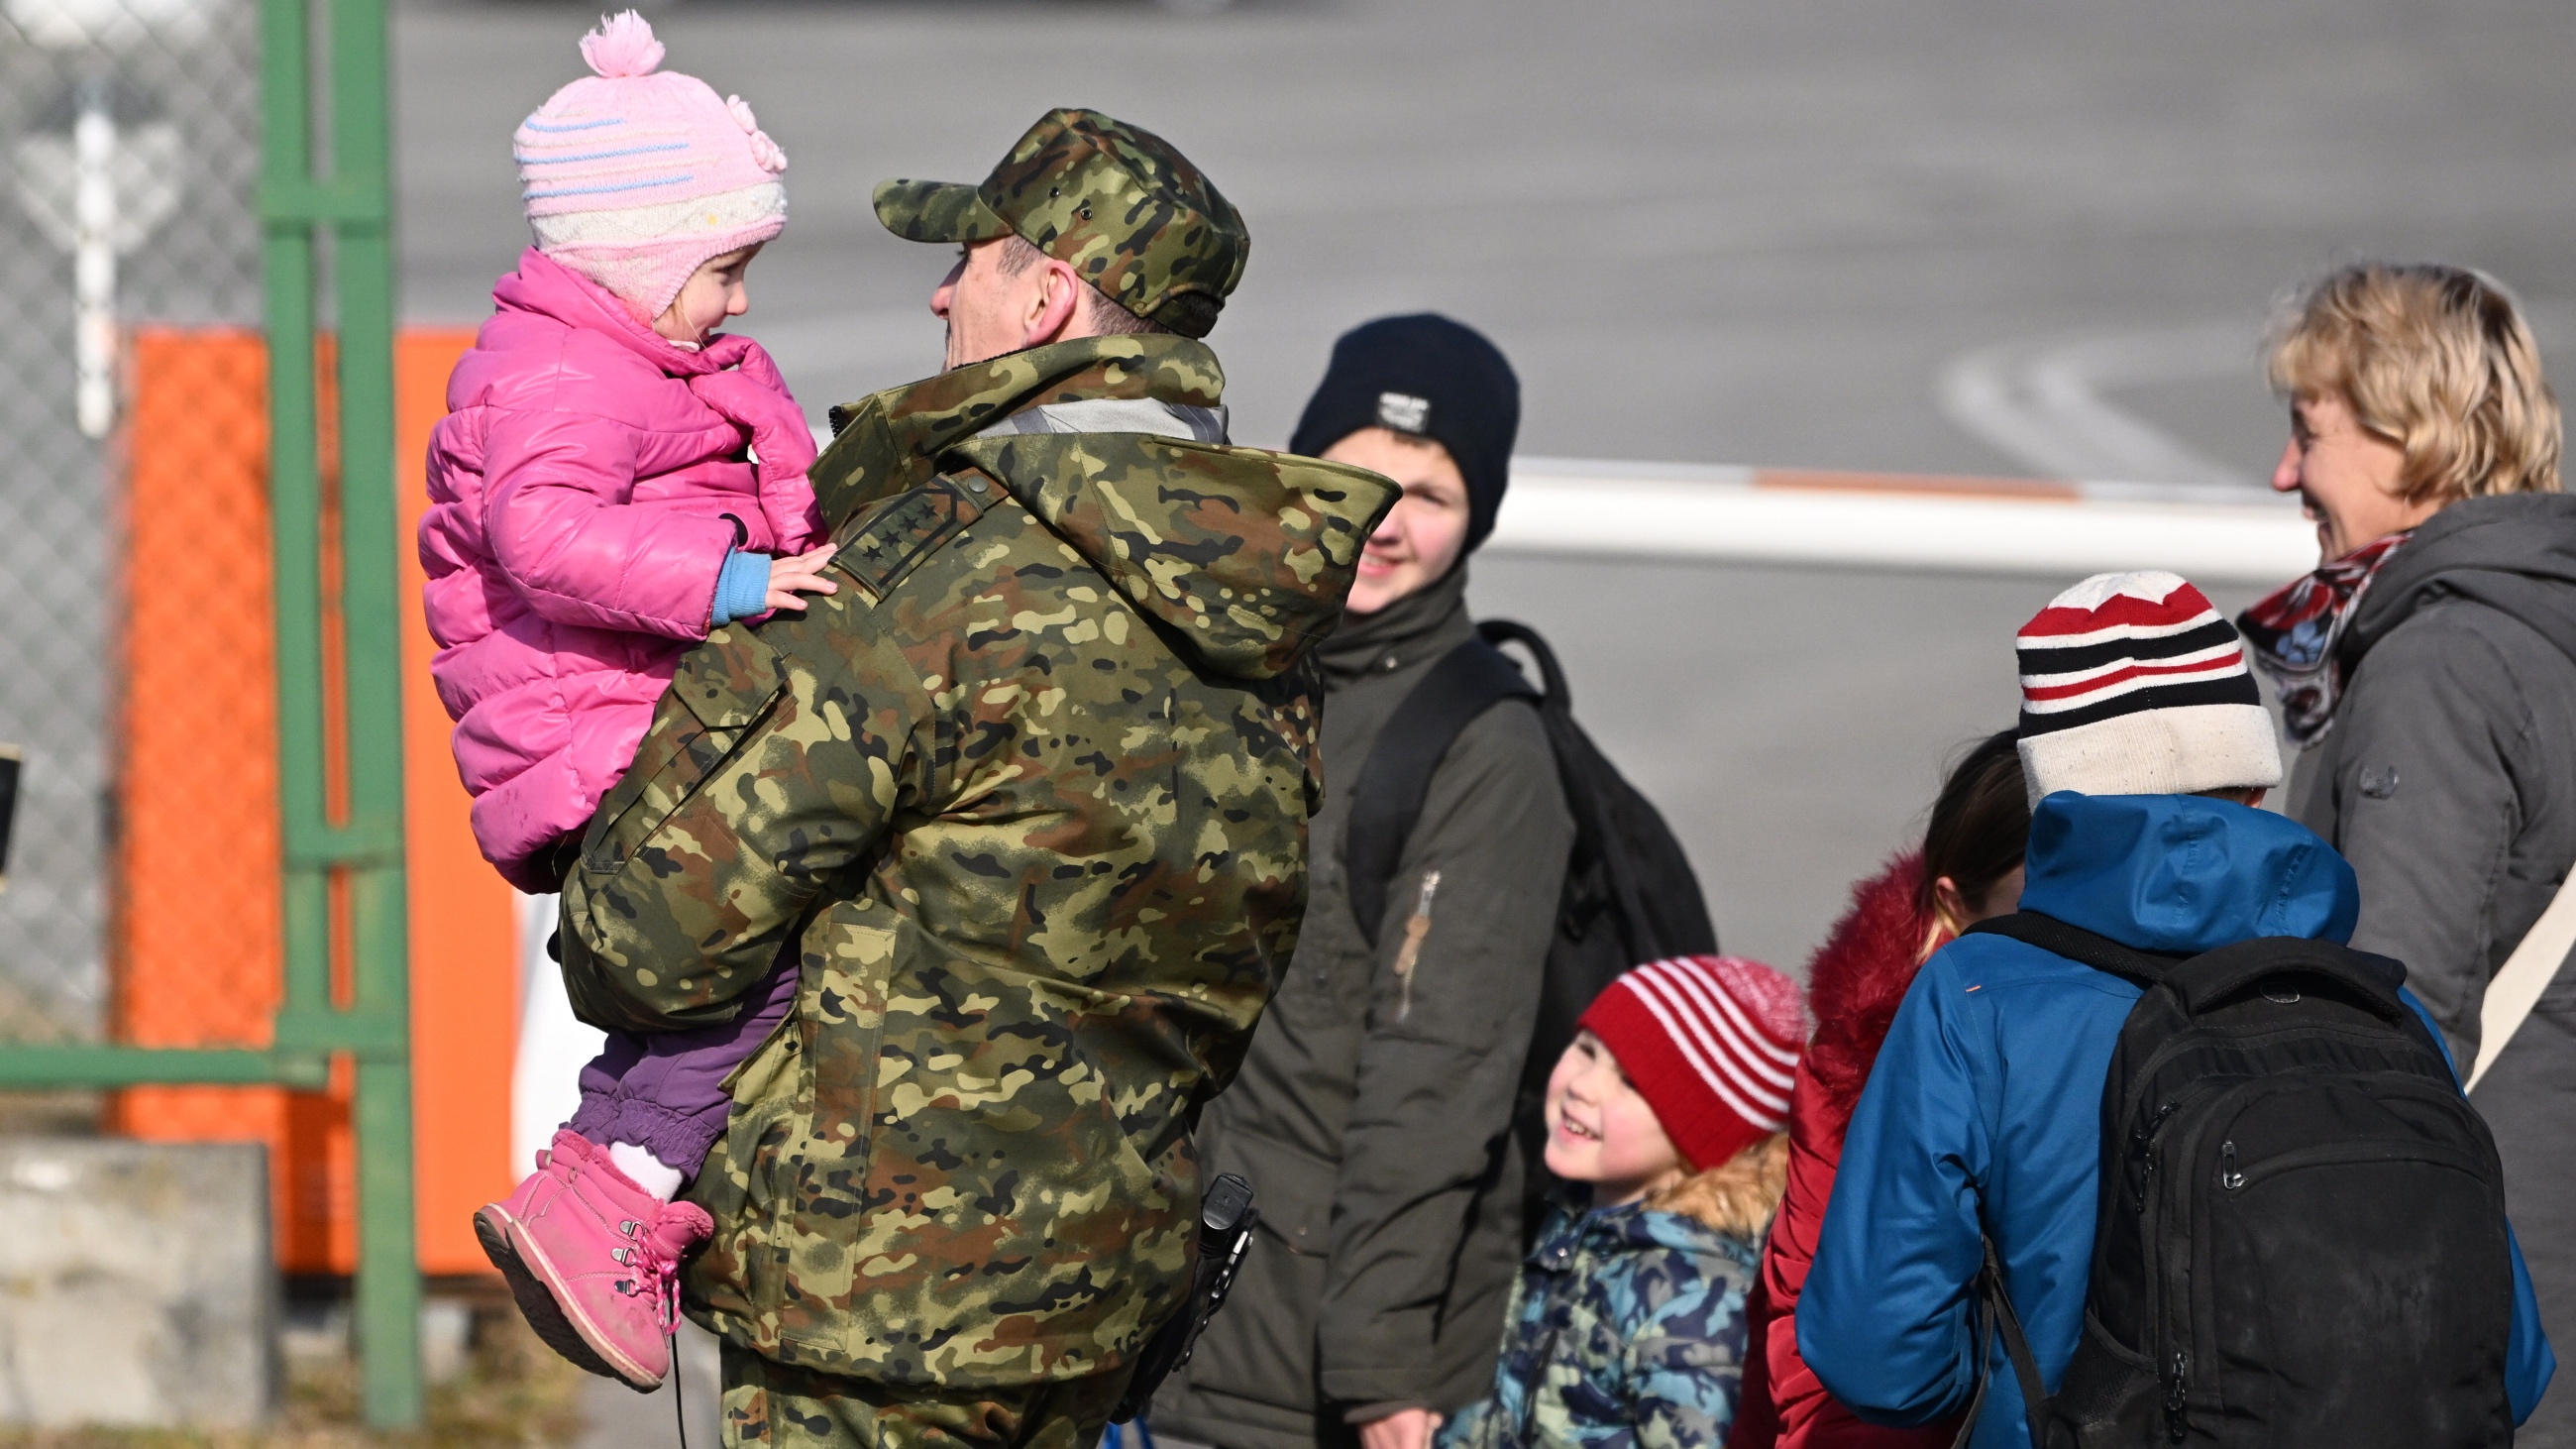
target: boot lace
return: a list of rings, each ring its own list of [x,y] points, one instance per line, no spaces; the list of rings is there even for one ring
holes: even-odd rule
[[[667,1335],[675,1333],[680,1319],[679,1256],[667,1250],[657,1236],[646,1226],[629,1221],[619,1223],[630,1245],[623,1262],[637,1273],[634,1278],[618,1280],[616,1289],[630,1295],[651,1294],[655,1324]]]

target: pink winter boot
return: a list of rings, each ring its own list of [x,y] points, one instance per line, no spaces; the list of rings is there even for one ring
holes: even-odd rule
[[[659,1387],[670,1370],[670,1339],[678,1317],[677,1266],[687,1251],[712,1233],[712,1219],[694,1203],[661,1201],[614,1167],[607,1153],[573,1132],[558,1131],[551,1150],[538,1154],[538,1170],[522,1181],[509,1199],[476,1211],[476,1235],[493,1263],[505,1276],[523,1315],[544,1342],[578,1366],[647,1393]]]

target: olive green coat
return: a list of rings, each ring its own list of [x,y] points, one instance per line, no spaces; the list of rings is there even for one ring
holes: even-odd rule
[[[1305,826],[1315,803],[1316,693],[1307,650],[1336,621],[1361,542],[1391,499],[1391,484],[1364,471],[1148,433],[995,430],[1025,408],[1121,399],[1213,414],[1223,379],[1202,344],[1154,336],[1082,339],[969,366],[835,412],[839,434],[812,474],[837,542],[837,593],[756,627],[728,626],[686,657],[627,778],[603,803],[563,893],[566,976],[585,1020],[646,1031],[724,1020],[789,939],[800,944],[802,987],[789,1021],[736,1075],[733,1119],[691,1191],[717,1227],[684,1279],[693,1316],[763,1357],[832,1375],[954,1388],[1072,1379],[1118,1367],[1178,1302],[1192,1258],[1201,1170],[1188,1133],[1197,1107],[1231,1075],[1295,945],[1305,890]]]
[[[1375,948],[1354,921],[1340,853],[1354,785],[1383,725],[1436,659],[1470,635],[1463,571],[1342,630],[1324,647],[1326,807],[1316,818],[1312,899],[1290,977],[1258,1031],[1240,1078],[1209,1110],[1202,1135],[1212,1169],[1239,1172],[1255,1185],[1263,1220],[1235,1291],[1185,1371],[1155,1402],[1157,1430],[1234,1449],[1291,1449],[1349,1439],[1347,1419],[1405,1405],[1454,1410],[1487,1393],[1524,1242],[1519,1203],[1525,1163],[1510,1123],[1574,828],[1536,709],[1508,700],[1471,722],[1442,759],[1390,886]],[[1427,871],[1441,873],[1409,989],[1392,970]]]

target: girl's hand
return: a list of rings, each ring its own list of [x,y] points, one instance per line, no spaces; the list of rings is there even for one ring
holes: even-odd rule
[[[798,595],[804,593],[835,594],[839,585],[823,576],[823,571],[837,553],[838,545],[827,544],[800,555],[774,559],[771,566],[766,604],[769,609],[802,612],[807,605]]]

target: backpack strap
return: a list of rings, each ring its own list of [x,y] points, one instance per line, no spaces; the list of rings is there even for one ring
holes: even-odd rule
[[[1537,694],[1544,709],[1571,713],[1570,688],[1552,649],[1533,628],[1513,620],[1488,619],[1477,622],[1477,633],[1486,643],[1498,647],[1507,643],[1518,643],[1530,652],[1541,674],[1541,687]]]
[[[2576,946],[2576,871],[2572,871],[2539,917],[2501,967],[2492,976],[2483,997],[2480,1018],[2480,1046],[2466,1077],[2464,1090],[2474,1089],[2527,1019]],[[6,807],[0,804],[0,870],[5,870]],[[0,762],[0,769],[14,769],[5,762]]]
[[[2003,1280],[1998,1254],[1991,1237],[1981,1233],[1983,1262],[1976,1285],[1980,1302],[1975,1389],[1951,1449],[1964,1449],[1972,1442],[1990,1383],[1989,1363],[1993,1341],[2000,1334],[2024,1399],[2031,1444],[2037,1449],[2047,1449],[2046,1421],[2049,1399],[2033,1354]]]
[[[1469,723],[1504,698],[1539,698],[1517,665],[1481,637],[1470,637],[1437,660],[1382,727],[1358,778],[1344,839],[1345,868],[1352,911],[1365,938],[1374,948],[1384,912],[1388,883],[1423,808],[1432,777],[1442,757]]]
[[[1971,924],[1962,934],[1999,934],[2124,978],[2149,989],[2161,983],[2186,956],[2142,951],[2039,912],[2021,911]]]
[[[2184,1010],[2198,1016],[2261,981],[2277,977],[2306,975],[2338,984],[2362,1007],[2402,1028],[2416,1019],[2396,993],[2405,978],[2403,965],[2327,941],[2295,937],[2256,937],[2198,955],[2142,951],[2041,913],[2025,911],[1972,924],[1963,934],[2001,934],[2150,988],[2166,983]]]

